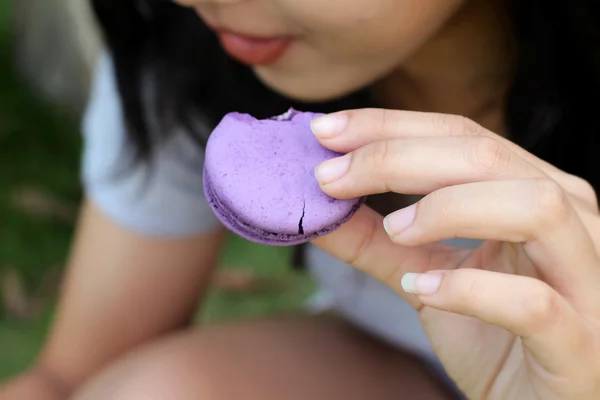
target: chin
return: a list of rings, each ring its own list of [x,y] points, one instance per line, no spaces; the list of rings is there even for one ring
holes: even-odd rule
[[[256,75],[267,87],[281,95],[296,101],[305,102],[322,102],[335,100],[353,93],[367,86],[369,82],[362,82],[357,80],[345,79],[340,79],[340,76],[335,77],[330,73],[325,75],[321,73],[305,74],[293,74],[277,73],[269,68],[258,67],[254,69]],[[349,84],[349,82],[361,82],[358,84]]]

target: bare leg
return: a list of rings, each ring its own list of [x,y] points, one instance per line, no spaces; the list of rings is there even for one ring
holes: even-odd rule
[[[298,318],[292,319],[246,322],[216,326],[192,331],[160,341],[127,357],[106,370],[75,395],[75,400],[254,400],[350,400],[393,399],[428,400],[449,399],[434,378],[414,359],[362,335],[341,322],[322,318]]]

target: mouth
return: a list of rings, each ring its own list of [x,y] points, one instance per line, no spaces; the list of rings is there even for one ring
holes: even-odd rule
[[[237,32],[222,28],[213,28],[217,35],[220,43],[224,50],[233,58],[242,63],[249,65],[269,65],[275,63],[285,55],[294,41],[293,37],[285,36],[255,36]]]
[[[210,29],[215,32],[224,51],[229,54],[232,58],[244,64],[256,66],[267,65],[275,63],[285,55],[293,43],[295,38],[289,35],[259,35],[236,31],[222,26],[210,18],[197,10],[198,13]]]

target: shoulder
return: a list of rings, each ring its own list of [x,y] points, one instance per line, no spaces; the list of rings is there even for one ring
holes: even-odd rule
[[[165,236],[197,234],[214,228],[217,223],[204,197],[202,175],[204,158],[203,149],[192,140],[183,129],[178,129],[153,152],[153,161],[151,165],[142,163],[131,166],[129,162],[133,151],[127,139],[127,130],[113,63],[109,54],[105,53],[99,59],[94,73],[89,101],[82,122],[84,141],[81,173],[86,195],[106,214],[118,223],[143,234]]]
[[[83,119],[83,129],[84,133],[112,124],[112,128],[118,126],[121,130],[123,123],[122,108],[116,80],[115,72],[112,58],[108,52],[103,52],[99,57],[93,73],[88,104]]]

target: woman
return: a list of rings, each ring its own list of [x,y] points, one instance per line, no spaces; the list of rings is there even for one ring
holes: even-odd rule
[[[342,399],[445,399],[463,396],[474,399],[600,399],[600,221],[594,189],[600,186],[598,125],[600,62],[599,6],[593,0],[329,0],[183,0],[169,1],[97,0],[93,2],[110,49],[99,64],[84,127],[86,143],[83,170],[87,199],[80,221],[57,321],[35,368],[5,386],[1,399]],[[202,146],[213,127],[226,112],[235,110],[266,118],[290,107],[334,113],[313,121],[313,132],[326,147],[350,154],[319,166],[315,174],[325,192],[336,198],[371,194],[369,205],[341,229],[305,248],[305,262],[342,318],[292,318],[237,323],[207,328],[185,329],[211,274],[224,233],[206,206],[201,189]]]

